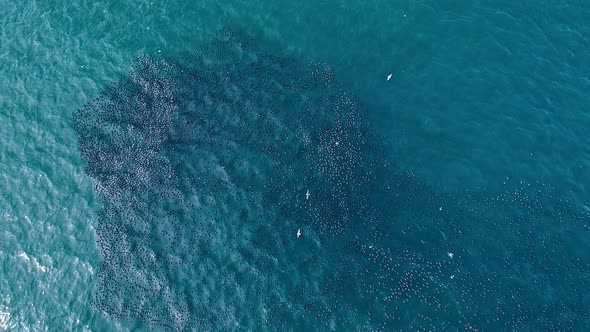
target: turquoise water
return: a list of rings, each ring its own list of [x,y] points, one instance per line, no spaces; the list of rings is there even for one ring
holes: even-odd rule
[[[285,298],[266,326],[256,316],[266,303],[251,295],[229,305],[209,300],[201,301],[224,313],[193,309],[185,310],[194,320],[217,315],[226,319],[202,324],[214,329],[306,328],[352,330],[376,329],[411,330],[589,330],[590,320],[589,275],[590,253],[590,147],[588,140],[590,92],[590,6],[583,1],[514,3],[508,1],[446,2],[374,1],[285,3],[261,0],[216,2],[136,1],[105,3],[54,1],[1,2],[0,93],[0,175],[0,262],[0,329],[61,331],[144,330],[151,326],[137,316],[126,319],[97,310],[95,298],[102,280],[97,273],[101,270],[100,215],[106,204],[85,169],[87,162],[80,153],[74,114],[112,83],[126,76],[139,55],[176,59],[186,50],[200,50],[225,26],[239,26],[253,35],[268,52],[304,62],[311,57],[332,67],[337,81],[354,93],[378,135],[387,138],[383,153],[376,153],[404,171],[375,175],[381,182],[396,187],[397,200],[375,199],[369,204],[382,214],[375,230],[355,229],[362,242],[354,242],[352,235],[340,235],[335,244],[311,225],[303,229],[302,250],[293,238],[297,228],[288,222],[301,211],[276,209],[273,202],[259,201],[260,213],[276,222],[259,233],[285,242],[273,247],[262,238],[238,244],[242,229],[229,225],[241,201],[235,198],[220,202],[229,208],[221,237],[209,245],[209,255],[182,258],[215,272],[198,281],[212,298],[242,298],[220,286],[227,272],[211,261],[235,260],[239,272],[240,258],[232,258],[232,251],[253,248],[286,265],[294,251],[323,263],[313,266],[290,266],[287,274],[260,265],[254,274],[235,273],[242,284],[279,292]],[[311,294],[296,298],[290,287],[298,282],[334,282],[317,295],[318,305],[326,301],[324,312],[305,309]],[[279,178],[268,165],[261,178]],[[347,280],[346,269],[367,271]],[[346,296],[351,288],[368,297]],[[384,187],[374,187],[375,194],[388,194]],[[359,198],[348,190],[348,199]]]

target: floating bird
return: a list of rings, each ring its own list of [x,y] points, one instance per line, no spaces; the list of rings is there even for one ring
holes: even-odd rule
[[[298,239],[301,235],[301,231],[302,230],[298,229],[297,233],[297,237]]]
[[[392,78],[392,74],[389,74],[387,77],[387,81],[388,81]]]
[[[307,189],[306,196],[306,200],[308,200],[310,195],[309,189],[308,191]]]

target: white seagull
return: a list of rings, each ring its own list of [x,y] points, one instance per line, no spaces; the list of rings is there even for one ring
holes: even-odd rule
[[[302,230],[298,229],[297,233],[297,237],[298,239],[301,235],[301,231]]]
[[[391,79],[392,75],[393,74],[389,74],[387,77],[387,81],[389,81]]]
[[[310,195],[309,189],[308,191],[307,189],[306,196],[306,200],[308,200]]]

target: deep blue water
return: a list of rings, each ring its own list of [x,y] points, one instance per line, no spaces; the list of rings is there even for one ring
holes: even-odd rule
[[[582,1],[512,2],[508,1],[442,2],[379,1],[321,2],[231,1],[222,2],[148,1],[90,2],[0,0],[0,88],[0,263],[0,330],[28,331],[227,330],[580,331],[590,330],[590,145],[588,139],[590,94],[590,4]],[[219,31],[225,27],[240,32],[229,38]]]

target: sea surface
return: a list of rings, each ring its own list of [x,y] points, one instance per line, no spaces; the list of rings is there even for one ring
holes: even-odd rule
[[[63,1],[0,1],[0,331],[277,330],[492,331],[590,331],[590,30],[590,1],[359,1],[273,1],[269,0],[185,1]],[[112,121],[114,133],[133,122],[124,116],[140,110],[153,135],[107,137],[85,131],[85,126],[106,122],[96,101],[118,82],[127,82],[114,89],[136,101],[156,95],[172,113],[160,113],[110,95],[110,101],[124,114]],[[193,121],[203,127],[190,142],[177,125]],[[143,183],[119,184],[129,179],[114,170],[129,167]],[[252,116],[276,107],[270,122],[256,122]],[[220,31],[239,31],[238,37],[220,38]],[[111,159],[91,153],[109,148]],[[190,61],[182,75],[174,65]],[[211,79],[195,82],[187,72]],[[147,174],[160,167],[158,182]],[[253,60],[261,70],[247,70]],[[136,265],[142,259],[154,259],[150,264]],[[167,100],[168,85],[175,87]]]

